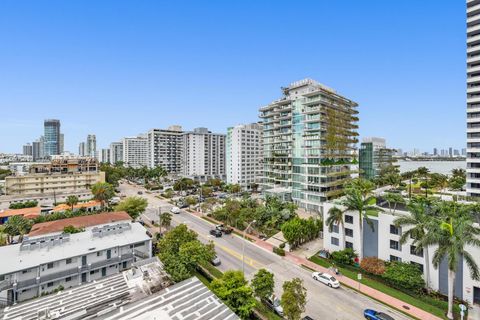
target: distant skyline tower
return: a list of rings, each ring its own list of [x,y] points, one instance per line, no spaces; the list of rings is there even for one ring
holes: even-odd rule
[[[90,134],[87,136],[86,147],[86,155],[92,157],[96,157],[96,137],[94,134]]]
[[[438,155],[438,150],[439,149],[435,148],[433,150],[433,155],[436,156]]]
[[[62,133],[60,133],[59,142],[59,152],[61,155],[64,151],[64,134]]]
[[[29,143],[27,143],[27,144],[23,146],[23,155],[28,155],[32,156],[33,154],[33,148],[31,144]]]
[[[44,122],[44,155],[47,156],[56,155],[60,154],[60,126],[61,128],[60,120],[54,119],[46,119]]]
[[[80,142],[79,145],[79,150],[78,152],[79,156],[85,156],[86,154],[86,146],[85,142]]]

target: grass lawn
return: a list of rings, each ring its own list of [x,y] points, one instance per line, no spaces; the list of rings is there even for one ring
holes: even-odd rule
[[[438,300],[428,296],[412,296],[380,282],[363,275],[361,283],[398,299],[419,308],[428,312],[441,318],[446,319],[445,315],[448,305],[446,301]],[[348,268],[338,267],[338,268],[342,275],[357,281],[357,277],[358,271],[355,271]],[[328,269],[332,264],[327,260],[316,256],[312,256],[309,260]],[[454,307],[455,318],[459,317],[460,311],[457,304]]]

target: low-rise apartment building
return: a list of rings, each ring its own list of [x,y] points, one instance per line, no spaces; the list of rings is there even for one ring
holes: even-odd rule
[[[411,238],[404,245],[400,244],[400,237],[405,230],[394,225],[394,220],[400,215],[409,215],[407,211],[398,210],[394,212],[382,207],[383,212],[378,212],[378,216],[370,216],[373,226],[373,230],[364,220],[363,229],[363,257],[377,257],[386,261],[399,261],[412,263],[416,265],[423,271],[426,283],[427,277],[425,257],[425,252],[417,253]],[[360,233],[358,212],[348,211],[344,213],[345,236],[345,245],[343,240],[342,228],[338,225],[333,227],[331,231],[325,223],[324,227],[324,248],[331,252],[341,250],[347,247],[352,248],[359,253]],[[480,303],[480,282],[472,279],[465,261],[461,259],[457,272],[455,283],[455,296],[471,303]],[[431,288],[446,295],[448,287],[448,266],[446,261],[442,262],[437,270],[433,266],[431,260],[436,247],[432,246],[428,249],[430,262],[428,282]],[[477,260],[477,264],[480,264],[480,249],[471,247],[467,249]],[[326,202],[324,206],[325,222],[329,209],[335,206],[342,207],[331,202]]]
[[[100,171],[97,160],[93,158],[67,158],[56,158],[47,163],[38,163],[31,165],[28,174],[11,176],[7,176],[5,180],[5,195],[19,196],[42,195],[57,194],[76,193],[89,190],[92,185],[96,183],[105,181],[105,173]]]
[[[0,247],[0,255],[4,259],[0,266],[0,299],[10,304],[22,301],[46,294],[59,289],[72,287],[108,276],[130,268],[133,261],[151,258],[151,238],[146,234],[146,230],[141,224],[123,221],[115,224],[104,224],[86,228],[83,232],[69,234],[56,232],[35,237],[25,237],[22,243]]]

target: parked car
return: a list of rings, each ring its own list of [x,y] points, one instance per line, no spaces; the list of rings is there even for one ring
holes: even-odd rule
[[[314,319],[307,315],[308,316],[303,317],[302,320],[314,320]]]
[[[184,209],[184,208],[188,208],[188,204],[183,203],[179,205],[179,208]]]
[[[175,214],[179,214],[180,212],[180,208],[176,207],[172,207],[170,210],[171,212]]]
[[[312,274],[312,278],[315,280],[320,282],[332,288],[339,288],[340,286],[340,284],[336,278],[326,273],[317,272],[313,272]]]
[[[218,266],[221,265],[221,260],[216,256],[215,255],[214,259],[211,260],[211,264],[214,266]]]
[[[138,195],[142,195],[144,193],[142,191],[138,191],[137,193]]]
[[[394,320],[394,318],[389,315],[382,312],[379,312],[372,309],[365,309],[364,311],[364,315],[365,319],[372,320]]]
[[[151,239],[153,236],[147,229],[146,233]]]
[[[217,237],[217,238],[222,236],[222,232],[220,230],[216,229],[212,229],[211,231],[210,229],[210,234],[216,237]]]
[[[142,220],[138,220],[137,222],[139,223],[143,226],[145,226],[145,222]]]
[[[273,295],[263,300],[264,303],[277,314],[282,317],[283,317],[283,309],[280,303],[280,299],[279,299]]]

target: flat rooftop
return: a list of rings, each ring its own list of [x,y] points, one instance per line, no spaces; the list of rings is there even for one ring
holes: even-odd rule
[[[102,236],[93,236],[93,228],[100,227],[107,225],[101,225],[94,227],[87,228],[84,232],[69,234],[69,241],[53,241],[50,245],[37,246],[33,249],[29,249],[21,250],[22,244],[9,245],[0,247],[0,255],[2,258],[2,263],[0,263],[0,275],[7,274],[35,267],[39,265],[82,255],[112,248],[150,240],[150,237],[146,234],[146,230],[141,224],[128,222],[131,227],[120,232],[107,234]],[[42,238],[41,236],[27,239],[31,241]],[[26,239],[22,242],[25,243]]]
[[[194,277],[170,286],[171,282],[164,271],[161,262],[155,257],[135,263],[132,269],[86,284],[74,288],[7,307],[0,319],[5,320],[29,320],[38,319],[38,312],[48,313],[50,319],[64,319],[73,320],[86,319],[119,320],[133,319],[148,320],[184,320],[235,320],[240,319],[225,305],[202,283]]]

